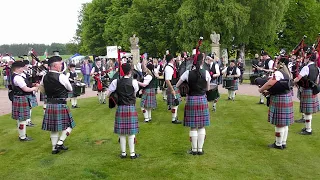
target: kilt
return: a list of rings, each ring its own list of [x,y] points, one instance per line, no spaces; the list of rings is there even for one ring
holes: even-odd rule
[[[29,101],[27,97],[25,96],[15,96],[13,97],[12,106],[12,118],[16,120],[23,121],[30,119],[30,111],[31,109]]]
[[[235,81],[234,79],[234,86],[232,86],[231,88],[227,88],[225,89],[232,90],[233,91],[238,90],[239,80],[240,79],[236,79]]]
[[[270,102],[268,114],[268,122],[270,122],[272,124],[280,126],[286,126],[291,125],[294,121],[293,104],[292,99],[292,95],[290,91],[289,93],[280,95],[271,95],[270,98]]]
[[[142,93],[141,101],[140,106],[144,108],[155,108],[157,107],[157,103],[155,89],[153,88],[147,88],[149,89],[144,89]]]
[[[40,101],[44,101],[45,105],[47,102],[47,96],[45,94],[41,93],[40,94]]]
[[[175,97],[171,94],[170,89],[171,88],[167,88],[166,92],[167,96],[167,105],[175,106],[173,105],[175,105],[174,103]],[[175,91],[176,95],[176,96],[180,103],[182,101],[179,89],[174,85],[173,87]]]
[[[301,113],[305,113],[310,114],[318,112],[320,110],[319,108],[319,104],[317,95],[313,95],[312,93],[312,89],[307,89],[303,88],[303,89],[300,96],[300,111]]]
[[[138,115],[136,109],[134,105],[121,105],[117,107],[115,118],[114,129],[114,133],[122,135],[133,135],[138,133],[139,131],[138,119]]]
[[[186,102],[186,104],[184,110],[184,123],[183,121],[184,126],[187,126],[193,128],[201,128],[205,126],[209,126],[210,124],[210,118],[208,104],[207,99],[205,95],[201,96],[188,96]]]
[[[37,99],[35,95],[28,95],[26,96],[30,104],[31,108],[38,106]]]
[[[69,127],[74,128],[75,126],[75,122],[67,105],[65,104],[47,104],[46,110],[45,113],[43,120],[42,126],[42,130],[51,131],[61,131],[66,129]]]
[[[70,92],[69,90],[68,94],[68,98],[74,98],[79,96],[80,95],[76,95],[73,91]]]

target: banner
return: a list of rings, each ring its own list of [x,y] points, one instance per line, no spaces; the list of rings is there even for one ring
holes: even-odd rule
[[[116,46],[107,46],[107,58],[118,58],[118,47]]]

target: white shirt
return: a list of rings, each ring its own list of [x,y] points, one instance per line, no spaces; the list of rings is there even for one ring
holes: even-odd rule
[[[69,80],[70,74],[70,73],[69,71],[66,75]],[[78,75],[76,72],[76,77],[77,79]]]
[[[189,74],[189,70],[186,71],[181,75],[180,80],[185,81],[189,82],[188,81]],[[210,82],[211,81],[211,77],[208,71],[206,69],[206,77],[205,78],[207,82]]]
[[[275,71],[274,73],[276,81],[277,80],[278,81],[282,79],[284,79],[284,78],[283,74],[279,71]]]
[[[20,75],[18,74],[14,77],[13,81],[14,85],[19,87],[20,88],[26,87],[27,85],[25,82],[25,81],[23,77],[21,73]]]
[[[116,91],[117,87],[117,79],[116,79],[112,81],[108,89],[111,93],[115,91]],[[134,88],[135,94],[139,91],[139,86],[137,80],[133,79],[132,82],[132,84]],[[130,77],[124,76],[124,78],[128,78]]]
[[[274,61],[272,60],[271,60],[268,62],[269,70],[272,70],[273,68]]]
[[[164,76],[165,80],[172,80],[172,77],[174,73],[174,69],[173,68],[171,68],[175,66],[171,63],[170,62],[167,66],[166,64],[165,70],[164,68],[165,78]]]
[[[54,71],[55,70],[51,70],[48,72],[52,72],[60,74],[59,76],[59,80],[60,84],[61,84],[69,91],[73,91],[72,85],[71,85],[67,76],[60,72]],[[43,85],[43,77],[40,84]]]
[[[157,65],[156,69],[155,67],[154,70],[155,74],[158,74],[160,69],[160,65]]]
[[[304,77],[309,75],[309,67],[308,66],[312,64],[314,64],[314,62],[309,62],[308,65],[304,66],[301,70],[299,74],[301,77]]]
[[[220,71],[218,63],[215,63],[215,67],[216,74],[219,74],[220,76]],[[212,61],[210,64],[210,69],[211,69],[213,64],[214,64]]]
[[[239,75],[240,77],[241,73],[240,70],[237,66],[236,68],[236,72],[238,76]],[[227,68],[229,67],[227,67],[221,72],[224,74],[227,72]]]
[[[95,67],[93,67],[91,71],[92,75],[95,71]],[[106,71],[105,70],[105,68],[106,67],[102,66],[102,71]],[[97,73],[101,73],[101,71],[99,72]],[[98,68],[100,68],[99,66]]]
[[[135,65],[135,69],[139,72],[142,72],[142,65],[139,61],[139,63],[136,64],[138,65]]]
[[[148,76],[147,74],[144,78],[143,84],[149,85],[152,79],[152,76],[148,74]]]

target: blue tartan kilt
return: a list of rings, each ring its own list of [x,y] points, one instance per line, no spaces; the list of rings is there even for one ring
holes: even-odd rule
[[[268,122],[269,122],[274,125],[279,126],[287,126],[291,125],[294,121],[293,104],[292,98],[292,94],[290,91],[289,93],[281,95],[271,95],[270,98],[270,102],[268,114]]]
[[[38,106],[37,99],[35,95],[29,95],[25,96],[27,97],[30,104],[31,109],[32,108]]]
[[[134,105],[127,105],[129,106],[123,105],[121,105],[117,107],[115,118],[114,129],[114,133],[122,135],[133,135],[138,133],[139,131],[138,119],[138,115],[136,109]]]
[[[144,89],[142,93],[141,101],[140,106],[144,108],[155,108],[157,107],[157,103],[155,89],[153,88],[147,88],[149,89]]]
[[[42,130],[51,131],[61,131],[66,129],[69,127],[74,128],[75,126],[75,122],[67,105],[65,104],[47,104],[47,105],[44,116],[42,126]]]
[[[175,106],[173,105],[175,105],[174,102],[175,98],[171,93],[170,88],[168,88],[166,89],[167,99],[167,105]],[[173,87],[175,91],[176,95],[176,97],[179,101],[180,102],[182,101],[179,89],[174,85]]]
[[[225,89],[232,90],[233,91],[238,90],[239,80],[240,79],[235,79],[237,80],[233,80],[233,86],[229,88],[227,88]]]
[[[201,128],[205,126],[209,126],[210,124],[210,117],[207,99],[205,95],[201,96],[188,96],[184,110],[184,126],[187,126],[193,128]]]
[[[29,101],[27,97],[25,96],[15,96],[13,97],[12,106],[12,118],[15,120],[24,121],[28,119],[30,119],[30,111],[31,109]]]
[[[319,110],[319,105],[318,96],[312,94],[312,89],[306,89],[304,87],[300,95],[300,111],[301,113],[305,113],[310,114],[318,112],[320,109]]]
[[[41,93],[40,94],[40,101],[43,101],[46,105],[47,101],[47,96],[45,94]]]

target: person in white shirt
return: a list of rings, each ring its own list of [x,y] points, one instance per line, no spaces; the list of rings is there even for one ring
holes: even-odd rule
[[[96,87],[98,92],[98,97],[100,104],[104,104],[106,103],[105,96],[106,87],[102,82],[102,77],[105,76],[106,71],[104,67],[101,65],[101,61],[98,57],[95,61],[95,65],[92,69],[90,74],[92,77],[93,75],[96,82],[95,81],[94,87]]]
[[[107,97],[109,97],[111,93],[116,92],[118,96],[117,108],[115,118],[114,129],[114,133],[119,134],[119,139],[121,151],[120,158],[127,158],[126,147],[126,136],[128,136],[128,142],[130,154],[130,159],[137,159],[140,155],[135,152],[135,140],[136,136],[135,135],[139,132],[138,117],[135,105],[136,101],[136,94],[139,90],[139,86],[137,80],[131,78],[131,65],[128,63],[126,63],[121,65],[123,71],[125,76],[120,79],[116,79],[112,81],[107,91]]]
[[[267,52],[263,51],[261,54],[262,59],[264,63],[264,67],[258,67],[256,68],[260,71],[262,71],[266,72],[267,76],[268,76],[273,72],[274,66],[274,60],[271,59]],[[260,100],[258,104],[264,104],[264,99],[265,97],[261,92],[260,96]]]
[[[234,101],[235,99],[235,91],[238,90],[239,78],[241,75],[240,69],[239,68],[235,66],[235,60],[231,60],[229,66],[222,71],[222,72],[227,78],[224,79],[225,82],[229,81],[230,84],[228,85],[231,85],[224,88],[228,89],[228,100],[230,100]]]
[[[211,78],[210,84],[211,86],[215,86],[218,85],[218,79],[220,75],[219,63],[218,65],[217,59],[215,59],[214,55],[210,55],[212,56],[207,56],[208,62],[209,73]],[[217,103],[218,100],[220,96],[217,87],[216,97],[213,101],[213,111],[216,111]]]

